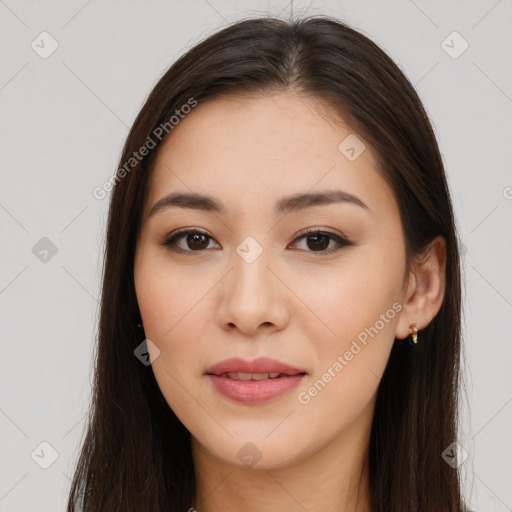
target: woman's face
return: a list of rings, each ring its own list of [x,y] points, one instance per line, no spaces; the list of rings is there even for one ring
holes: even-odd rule
[[[313,101],[294,95],[277,94],[260,97],[238,96],[200,104],[175,127],[160,149],[150,182],[134,267],[136,293],[157,381],[168,404],[193,436],[193,443],[223,462],[269,469],[292,464],[355,436],[368,437],[377,389],[395,337],[403,293],[405,265],[405,248],[398,207],[388,185],[379,174],[371,148],[346,125],[325,119]],[[185,198],[158,203],[169,194],[187,194]],[[304,194],[329,194],[330,199],[300,197]],[[184,228],[193,233],[182,233],[166,246],[165,241]],[[209,200],[194,199],[192,195],[208,196]],[[358,198],[349,201],[341,192]],[[273,360],[258,364],[259,357]],[[233,357],[246,361],[226,362]]]

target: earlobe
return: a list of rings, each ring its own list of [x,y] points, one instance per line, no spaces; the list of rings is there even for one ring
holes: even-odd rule
[[[438,313],[444,300],[445,288],[446,253],[446,243],[443,237],[437,236],[429,245],[420,257],[415,258],[409,279],[407,290],[403,297],[403,302],[394,338],[403,339],[412,334],[414,325],[420,330],[426,327]]]

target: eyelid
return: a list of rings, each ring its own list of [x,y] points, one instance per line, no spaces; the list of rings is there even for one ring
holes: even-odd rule
[[[294,240],[301,237],[305,235],[313,235],[318,233],[321,234],[326,234],[331,236],[334,238],[341,238],[348,242],[348,238],[344,234],[340,232],[334,232],[327,228],[317,227],[311,227],[309,228],[305,228],[300,231],[294,235]]]

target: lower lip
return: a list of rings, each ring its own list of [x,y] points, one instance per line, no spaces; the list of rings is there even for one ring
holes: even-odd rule
[[[259,381],[254,380],[244,381],[231,379],[227,377],[223,377],[214,375],[208,375],[215,388],[220,394],[237,402],[248,404],[256,404],[269,401],[279,396],[296,387],[302,380],[306,374],[300,374],[291,376],[281,377],[273,379],[267,379]]]

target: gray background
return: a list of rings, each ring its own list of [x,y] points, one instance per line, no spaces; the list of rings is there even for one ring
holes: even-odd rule
[[[0,293],[1,343],[0,372],[0,512],[64,510],[69,483],[83,430],[90,394],[93,346],[98,312],[103,242],[109,196],[99,201],[92,196],[92,189],[103,184],[115,170],[128,129],[152,86],[178,55],[220,27],[239,18],[267,13],[287,18],[292,6],[286,2],[203,0],[185,2],[72,0],[67,2],[0,0],[0,114],[1,160],[0,217],[1,232]],[[393,57],[415,85],[434,123],[446,166],[464,251],[466,364],[467,400],[463,394],[462,443],[470,456],[462,465],[473,511],[512,511],[512,285],[512,176],[510,164],[512,137],[512,1],[358,1],[293,3],[294,15],[320,13],[334,16],[363,31]],[[34,40],[39,52],[50,49],[50,39],[41,40],[43,30],[49,32],[60,46],[46,60],[30,46]],[[463,40],[448,37],[455,30],[470,45],[457,59],[449,55],[462,49]],[[41,261],[44,244],[46,236],[58,250]],[[46,470],[39,466],[50,463],[52,450],[41,442],[49,442],[59,456]]]

